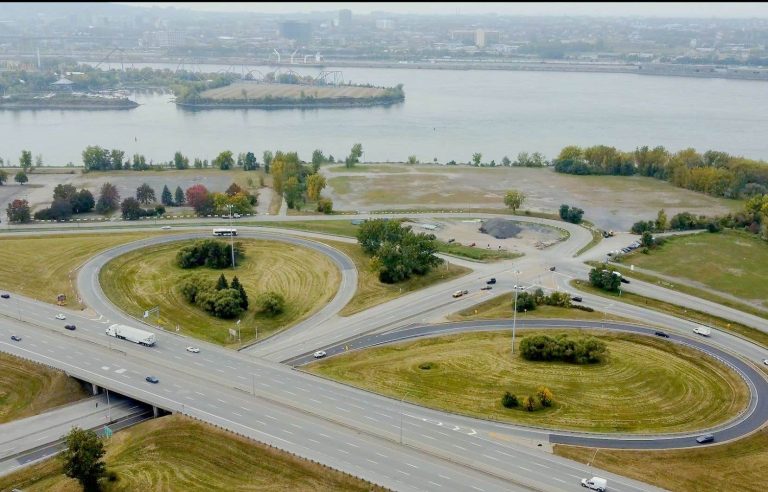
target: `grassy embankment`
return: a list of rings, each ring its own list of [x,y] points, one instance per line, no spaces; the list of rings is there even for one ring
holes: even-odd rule
[[[768,348],[768,333],[733,321],[659,300],[623,291],[619,297],[618,293],[609,292],[593,287],[586,281],[573,280],[569,283],[578,290],[605,297],[619,299],[623,302],[665,313],[677,317],[704,324],[718,329],[735,333],[756,343]]]
[[[117,473],[118,480],[112,483],[106,482],[103,491],[108,492],[150,490],[161,491],[180,490],[192,492],[217,490],[302,491],[381,491],[385,489],[343,473],[182,416],[167,416],[140,424],[115,434],[107,441],[105,460],[108,469]],[[48,491],[73,492],[82,490],[78,483],[62,474],[60,461],[53,457],[0,478],[0,490],[22,489],[28,492]]]
[[[449,321],[458,321],[494,319],[512,319],[513,312],[514,293],[505,293],[448,316]],[[518,319],[565,319],[590,320],[635,321],[618,316],[597,311],[590,312],[574,308],[566,308],[554,306],[541,305],[532,311],[518,313]]]
[[[668,288],[700,297],[759,316],[768,318],[768,275],[768,244],[754,235],[745,232],[728,230],[718,234],[704,233],[670,237],[659,247],[644,255],[640,250],[624,256],[622,263],[699,283],[703,286],[750,301],[764,308],[722,297],[702,289],[678,283],[673,284],[652,275],[624,270],[629,276],[663,285]]]
[[[768,429],[764,428],[749,437],[730,443],[698,449],[659,451],[631,451],[608,449],[599,449],[595,455],[595,448],[587,448],[559,445],[554,446],[554,454],[585,463],[590,463],[597,468],[603,469],[671,490],[684,491],[725,490],[732,489],[737,482],[740,490],[759,492],[768,490],[768,480],[764,471],[768,468]]]
[[[545,427],[604,432],[666,432],[692,430],[727,421],[744,408],[749,398],[748,388],[739,376],[715,359],[704,357],[697,351],[656,338],[620,333],[593,332],[577,330],[549,330],[544,333],[592,334],[606,342],[610,354],[603,363],[588,365],[525,361],[518,355],[520,338],[543,331],[519,330],[514,357],[510,352],[511,333],[505,332],[466,333],[395,344],[353,352],[308,365],[309,371],[396,398],[403,398],[430,407],[479,417]],[[550,408],[530,413],[522,409],[505,409],[500,402],[505,390],[520,396],[533,395],[540,384],[553,390],[556,404]]]
[[[39,414],[51,408],[73,402],[88,396],[84,388],[76,381],[63,373],[33,362],[28,361],[0,352],[0,423],[3,423]]]
[[[238,340],[230,340],[228,328],[236,328],[234,320],[226,320],[214,317],[186,301],[177,288],[182,278],[190,274],[199,274],[214,280],[223,273],[230,283],[236,274],[249,296],[250,306],[238,319],[242,320],[240,327],[243,343],[254,340],[258,328],[258,337],[262,338],[294,324],[322,308],[336,293],[341,277],[339,270],[327,256],[309,249],[281,242],[239,239],[244,248],[245,258],[235,269],[212,269],[208,268],[182,269],[175,264],[176,252],[184,245],[193,244],[193,240],[144,248],[129,253],[109,262],[100,273],[100,281],[105,293],[118,307],[135,316],[140,316],[143,312],[156,306],[160,307],[160,324],[167,329],[174,329],[178,324],[182,333],[226,346],[239,346]],[[284,313],[270,318],[257,312],[255,299],[261,292],[274,291],[281,293],[286,300]]]
[[[67,297],[67,306],[73,308],[81,307],[77,302],[77,294],[75,290],[75,276],[71,272],[97,253],[118,245],[159,234],[150,232],[110,232],[108,233],[96,233],[48,235],[35,237],[29,236],[13,236],[3,238],[0,250],[0,283],[6,290],[49,303],[55,303],[57,294],[64,293]]]

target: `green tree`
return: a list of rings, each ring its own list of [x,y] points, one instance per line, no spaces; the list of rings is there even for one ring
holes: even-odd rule
[[[215,295],[212,314],[217,317],[226,319],[230,319],[235,317],[242,313],[240,292],[231,288],[218,290]]]
[[[259,312],[271,317],[277,316],[283,312],[285,308],[285,299],[280,293],[272,291],[264,292],[258,295],[255,302]]]
[[[63,471],[66,476],[77,480],[86,492],[95,492],[100,490],[99,481],[106,473],[106,466],[102,460],[105,453],[103,442],[93,430],[84,430],[75,426],[65,437],[65,447],[60,456],[63,466]]]
[[[245,154],[243,165],[244,170],[249,171],[258,169],[258,163],[254,154],[250,151]]]
[[[240,306],[243,310],[247,310],[249,305],[249,300],[244,288],[240,282],[237,276],[234,276],[231,284],[230,288],[238,291],[240,295]]]
[[[107,170],[111,169],[111,163],[109,151],[98,146],[88,146],[82,153],[83,162],[86,171]]]
[[[333,210],[333,200],[326,198],[320,198],[317,202],[317,211],[326,214],[331,214]]]
[[[302,186],[297,177],[295,176],[290,176],[285,182],[283,186],[283,193],[286,200],[286,203],[289,209],[300,209],[302,204]]]
[[[0,170],[0,186],[4,185],[8,178],[8,175],[6,171],[1,169]]]
[[[502,398],[502,405],[506,408],[513,408],[518,406],[519,404],[518,398],[514,395],[507,391]]]
[[[641,239],[641,246],[645,248],[650,248],[654,246],[654,239],[652,234],[648,231],[644,231],[642,234]]]
[[[15,175],[14,180],[21,185],[29,181],[26,173],[24,171],[20,171]]]
[[[326,158],[323,153],[320,149],[313,150],[312,159],[312,167],[314,172],[317,173],[320,167],[326,160]]]
[[[9,222],[16,223],[27,223],[31,221],[31,216],[29,204],[27,200],[16,199],[9,203],[6,211]]]
[[[356,143],[352,147],[350,155],[356,160],[356,164],[362,158],[363,152],[362,144],[360,143]]]
[[[519,191],[515,190],[511,190],[506,193],[504,200],[505,205],[507,206],[514,212],[519,208],[521,208],[526,198],[525,194]]]
[[[71,199],[72,209],[74,213],[85,213],[89,212],[93,209],[95,205],[95,201],[93,195],[88,189],[82,189]]]
[[[550,407],[554,401],[554,397],[552,391],[548,388],[544,386],[540,386],[537,388],[537,392],[536,396],[543,407]]]
[[[609,291],[617,291],[621,284],[619,276],[612,273],[607,264],[603,263],[602,265],[592,268],[589,273],[589,279],[592,286]]]
[[[272,152],[267,150],[263,152],[263,154],[264,170],[266,174],[270,174],[270,167],[274,156]]]
[[[524,409],[530,412],[533,412],[536,408],[536,401],[534,397],[535,396],[530,395],[523,398],[523,403],[522,405]]]
[[[218,279],[217,282],[216,286],[216,290],[221,290],[230,288],[225,277],[223,273],[222,273]]]
[[[108,182],[105,182],[100,189],[100,195],[96,204],[96,212],[103,214],[111,212],[117,209],[119,205],[120,195],[115,186]]]
[[[411,165],[414,165],[419,163],[418,159],[416,155],[410,155],[408,158],[407,163]]]
[[[505,155],[502,159],[502,165],[506,167],[512,166],[511,165],[511,160],[506,156]]]
[[[147,183],[144,183],[138,187],[136,191],[136,198],[139,203],[146,205],[155,201],[156,201],[156,197],[155,192]]]
[[[235,164],[233,157],[232,151],[222,151],[214,160],[212,164],[222,170],[228,170],[233,168]]]
[[[174,202],[176,206],[180,206],[184,205],[185,201],[185,196],[184,192],[180,186],[177,186],[176,190],[175,191]]]
[[[185,169],[189,168],[189,160],[187,157],[183,156],[181,152],[177,151],[174,155],[174,165],[176,169]]]
[[[31,151],[27,150],[22,150],[19,162],[19,164],[25,174],[31,169],[33,164],[32,159],[32,155]]]
[[[660,209],[657,215],[656,223],[655,223],[657,231],[662,232],[666,230],[668,226],[668,220],[666,215],[664,209]]]
[[[117,149],[112,149],[109,154],[109,158],[111,169],[118,170],[123,170],[123,161],[125,152]]]
[[[307,177],[307,195],[310,201],[317,201],[320,197],[321,192],[326,186],[326,179],[323,175],[315,173]]]
[[[481,162],[482,158],[482,154],[480,153],[473,153],[472,158],[472,164],[475,166],[479,166]]]
[[[128,197],[122,201],[120,206],[123,219],[128,220],[137,220],[144,215],[144,211],[141,207],[139,201],[132,197]]]
[[[41,154],[37,154],[35,158],[35,167],[38,168],[42,167],[44,165],[43,162],[43,158]]]
[[[59,184],[54,188],[53,193],[53,199],[62,199],[67,201],[71,201],[76,197],[77,193],[77,189],[73,185],[69,184]]]
[[[173,196],[167,185],[164,185],[164,187],[161,194],[161,203],[166,206],[170,206],[174,205]]]

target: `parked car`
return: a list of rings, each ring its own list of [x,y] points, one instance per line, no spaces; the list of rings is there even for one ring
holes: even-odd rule
[[[21,337],[14,335],[12,335],[11,338],[12,341],[16,341],[17,342],[21,341]]]
[[[581,296],[574,296],[570,299],[574,302],[582,302],[583,300]]]
[[[655,334],[657,336],[665,338],[669,338],[670,336],[664,332],[662,331],[656,331]]]
[[[451,238],[449,239],[448,239],[447,243],[450,244],[454,242],[455,242],[455,238]]]
[[[494,284],[498,283],[497,282],[496,278],[490,278],[486,283],[490,285]]]
[[[200,351],[201,350],[197,347],[194,347],[190,346],[186,348],[186,351],[193,353],[199,353]]]
[[[5,299],[9,299],[10,297],[11,296],[7,293],[4,293],[0,295],[0,297],[1,297]]]
[[[554,266],[553,266],[548,269],[551,271],[556,271],[556,267]]]
[[[153,376],[147,376],[145,379],[146,381],[151,383],[156,384],[160,381],[159,380],[157,377]]]
[[[65,325],[65,329],[72,331],[76,329],[76,327],[75,325],[67,324],[69,325]]]
[[[64,314],[60,313],[55,316],[55,318],[58,320],[65,320],[66,318]]]
[[[328,354],[324,351],[320,350],[321,351],[316,351],[313,355],[314,358],[322,358],[326,356]]]
[[[492,286],[490,285],[485,285],[487,286],[483,286],[480,290],[491,290],[492,288]]]
[[[629,284],[630,282],[630,280],[622,276],[620,279],[621,283]]]
[[[696,438],[697,443],[701,444],[705,443],[709,443],[714,441],[714,435],[712,434],[705,434],[707,435],[703,435]]]

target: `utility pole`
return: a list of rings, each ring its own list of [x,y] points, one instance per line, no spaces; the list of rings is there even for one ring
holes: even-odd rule
[[[512,344],[511,351],[514,356],[514,348],[516,328],[517,305],[519,280],[519,271],[516,271],[516,283],[514,286],[515,293],[514,300],[513,318],[512,337]]]

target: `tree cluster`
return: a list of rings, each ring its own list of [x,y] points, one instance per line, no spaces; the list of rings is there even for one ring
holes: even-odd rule
[[[226,242],[213,239],[196,240],[192,245],[184,246],[178,250],[176,256],[176,263],[180,268],[189,269],[204,266],[208,268],[220,269],[232,266],[232,247]],[[244,256],[243,248],[240,242],[234,242],[234,256],[236,265]]]
[[[28,201],[24,199],[15,199],[7,205],[6,213],[10,223],[27,223],[31,221],[31,215]]]
[[[560,218],[564,221],[576,224],[580,224],[582,221],[582,217],[584,213],[584,210],[574,206],[570,206],[566,204],[561,204],[559,211]]]
[[[383,219],[365,221],[360,227],[357,234],[358,242],[366,254],[372,257],[371,266],[378,274],[379,280],[385,283],[396,283],[407,279],[414,275],[424,275],[444,261],[436,256],[437,251],[436,238],[433,234],[413,233],[410,226],[402,227],[400,222]]]
[[[615,274],[605,263],[597,267],[593,267],[589,273],[589,280],[592,286],[608,291],[614,292],[619,290],[621,285],[620,276]]]
[[[270,173],[273,179],[273,188],[276,193],[282,194],[289,209],[301,209],[307,200],[318,202],[317,210],[326,213],[332,213],[332,201],[321,198],[321,192],[326,186],[326,178],[318,172],[320,163],[325,159],[321,151],[317,150],[313,154],[313,162],[310,167],[300,159],[297,153],[277,151],[274,156],[270,158]],[[320,200],[327,200],[321,206]]]
[[[517,294],[517,312],[531,311],[540,305],[547,305],[568,308],[572,307],[570,296],[567,293],[555,291],[550,293],[549,295],[545,295],[542,289],[538,288],[533,293],[523,292]]]
[[[607,354],[607,348],[604,342],[593,337],[586,337],[570,338],[565,333],[553,337],[546,335],[533,335],[524,337],[520,343],[520,353],[524,359],[532,361],[559,361],[577,364],[600,363]]]
[[[234,183],[223,193],[215,192],[209,192],[207,188],[201,184],[197,184],[190,187],[186,190],[186,203],[194,209],[197,214],[202,215],[210,215],[214,214],[221,215],[229,215],[230,211],[234,214],[249,214],[253,212],[253,207],[257,202],[256,196],[252,195]],[[177,190],[176,196],[177,204],[181,197]]]
[[[128,197],[122,201],[120,206],[122,218],[125,220],[137,220],[143,217],[159,216],[165,213],[165,207],[162,205],[155,206],[157,207],[145,209],[141,207],[141,203],[136,199],[132,197]]]
[[[146,159],[143,155],[137,153],[131,158],[126,158],[126,153],[118,149],[109,150],[98,146],[88,146],[82,153],[83,164],[86,172],[93,171],[103,171],[126,170],[142,171],[152,169],[162,169],[166,168],[185,169],[190,168],[190,159],[179,151],[175,152],[171,161],[155,163]],[[259,165],[253,152],[240,153],[235,160],[232,152],[227,150],[220,153],[211,163],[206,159],[194,158],[193,163],[194,168],[207,168],[211,165],[223,170],[233,169],[236,165],[247,171],[259,169]],[[42,162],[42,157],[38,156],[39,161]],[[31,168],[31,152],[29,156]]]
[[[258,295],[255,300],[255,304],[257,307],[257,311],[269,317],[273,317],[283,313],[284,312],[286,303],[284,298],[280,293],[272,291],[264,292]]]
[[[64,474],[68,477],[75,479],[79,482],[85,492],[95,492],[102,490],[99,481],[107,475],[106,464],[101,460],[106,453],[102,439],[92,430],[85,430],[74,426],[65,437],[65,446],[59,457],[61,461]]]
[[[191,275],[182,280],[179,287],[181,293],[187,301],[198,306],[207,312],[219,318],[230,319],[239,315],[247,309],[249,304],[248,297],[242,285],[237,277],[233,277],[232,284],[228,283],[223,273],[216,282],[200,275]]]
[[[40,210],[34,214],[34,218],[38,220],[67,220],[74,214],[86,213],[92,211],[95,206],[95,201],[91,192],[85,189],[78,191],[72,184],[59,184],[54,188],[53,195],[53,201],[50,207]]]
[[[637,148],[634,152],[623,152],[613,147],[600,145],[584,148],[569,146],[562,149],[559,155],[553,162],[557,172],[582,175],[593,174],[626,175],[641,175],[667,181],[676,186],[716,196],[730,198],[749,197],[768,193],[768,167],[764,161],[758,161],[731,155],[721,151],[708,150],[702,154],[691,148],[672,153],[661,146],[651,149],[646,146]]]
[[[552,391],[547,387],[543,386],[539,386],[536,391],[536,395],[531,395],[520,397],[507,391],[503,396],[501,400],[502,406],[509,409],[514,408],[521,407],[525,410],[531,412],[541,408],[551,407],[554,403],[554,396]]]

